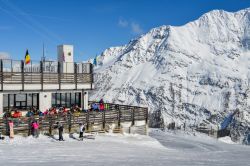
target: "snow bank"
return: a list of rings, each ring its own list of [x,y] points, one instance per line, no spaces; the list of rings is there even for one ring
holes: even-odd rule
[[[222,137],[218,139],[219,141],[229,144],[237,144],[231,140],[231,137],[227,136],[226,137]]]

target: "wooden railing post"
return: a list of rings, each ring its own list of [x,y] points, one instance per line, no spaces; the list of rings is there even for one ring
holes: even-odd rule
[[[40,71],[41,77],[40,75],[41,81],[40,79],[41,85],[41,90],[43,90],[43,61],[40,61]]]
[[[133,107],[132,112],[132,126],[136,125],[135,124],[135,111]]]
[[[77,76],[78,76],[77,71],[77,65],[78,64],[74,63],[74,77],[75,89],[77,89],[77,79],[78,81]]]
[[[3,91],[3,78],[4,80],[3,75],[3,62],[1,58],[0,63],[0,77],[1,81],[0,79],[1,83],[1,91]]]
[[[89,128],[89,112],[87,112],[86,119],[87,126],[86,127],[88,132]]]
[[[52,116],[50,114],[48,118],[49,118],[49,134],[51,137],[52,133]]]
[[[10,132],[9,131],[9,122],[8,117],[5,118],[6,128],[6,133],[5,134],[9,136]]]
[[[22,59],[21,64],[21,76],[22,86],[22,90],[24,90],[24,61]]]
[[[70,126],[68,127],[69,133],[71,133],[72,123],[71,125],[72,119],[72,114],[69,114],[68,125]]]
[[[148,112],[148,108],[143,109],[146,111],[145,115],[146,113],[145,121],[147,125],[148,123],[148,114],[149,116]]]
[[[58,78],[59,90],[61,89],[61,64],[62,63],[58,62]]]
[[[120,127],[121,121],[121,112],[119,106],[119,105],[114,106],[116,107],[116,110],[118,114],[118,127]]]
[[[102,127],[103,125],[103,130],[105,130],[106,123],[105,110],[104,110],[102,116],[102,120],[103,122]]]

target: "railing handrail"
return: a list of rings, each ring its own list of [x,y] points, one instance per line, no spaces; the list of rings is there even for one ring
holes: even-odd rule
[[[42,62],[40,61],[45,62],[59,62],[61,61],[53,60],[44,60],[46,61],[40,60],[32,60],[29,62]],[[20,62],[24,60],[22,60],[8,59],[0,59],[3,61],[11,61]],[[65,63],[71,63],[86,64],[91,64],[91,62],[62,62]]]
[[[117,106],[116,105],[124,107],[130,107],[144,109],[148,109],[148,107],[135,106],[131,105],[118,104],[105,102],[103,103],[106,104]],[[101,103],[97,101],[89,101],[90,104],[96,103],[97,104]]]

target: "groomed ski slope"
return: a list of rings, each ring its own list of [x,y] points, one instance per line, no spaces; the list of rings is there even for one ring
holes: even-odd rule
[[[89,140],[79,141],[69,138],[67,134],[64,135],[66,141],[60,142],[42,135],[37,140],[31,137],[25,138],[17,135],[14,140],[7,139],[3,141],[0,141],[0,166],[48,166],[53,165],[60,166],[69,166],[92,165],[97,166],[106,165],[110,166],[115,165],[142,165],[140,166],[148,165],[153,166],[159,165],[190,166],[196,165],[209,166],[218,165],[223,166],[236,165],[245,166],[250,165],[250,147],[236,144],[228,144],[206,136],[204,135],[188,135],[181,133],[174,133],[163,132],[159,130],[152,130],[148,136],[134,135],[114,135],[110,134],[102,135],[97,135],[95,140]],[[227,138],[222,140],[229,142]]]

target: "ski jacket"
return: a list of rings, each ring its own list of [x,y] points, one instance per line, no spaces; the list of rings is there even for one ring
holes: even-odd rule
[[[85,126],[83,125],[81,125],[79,129],[79,132],[84,132],[85,130]]]
[[[102,102],[100,105],[100,110],[102,110],[103,112],[104,108],[104,104]]]
[[[38,129],[39,128],[39,124],[35,122],[32,124],[33,129]]]

